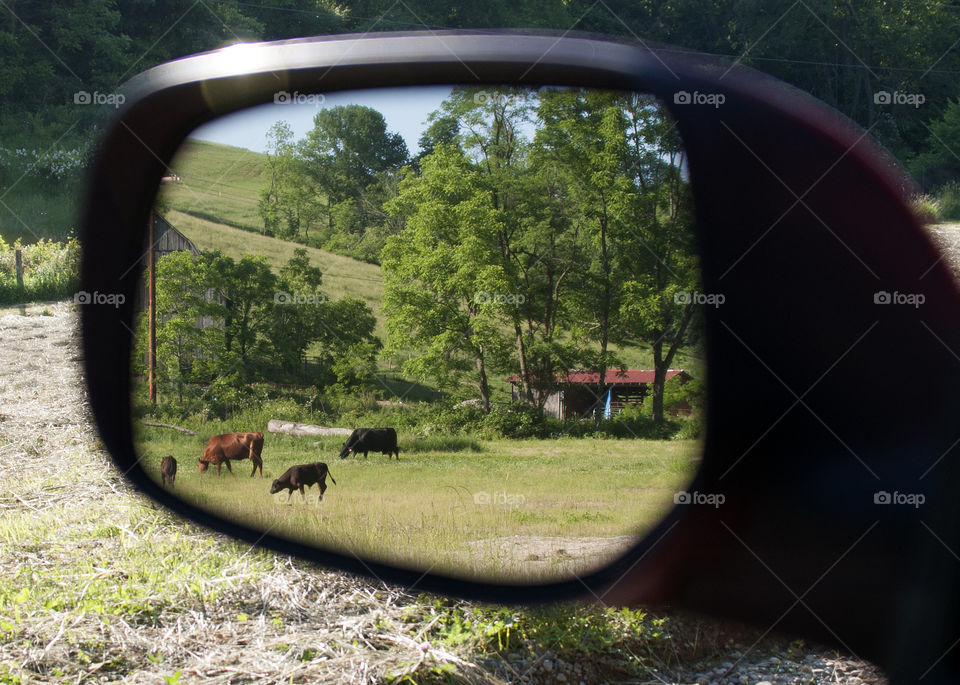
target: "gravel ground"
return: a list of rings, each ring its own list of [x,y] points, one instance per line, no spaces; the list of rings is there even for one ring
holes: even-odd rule
[[[764,637],[757,631],[698,618],[669,615],[671,658],[579,658],[561,650],[532,650],[484,655],[433,643],[430,599],[257,551],[180,522],[131,491],[103,453],[90,424],[79,373],[75,306],[61,303],[28,307],[23,316],[15,309],[0,310],[0,599],[28,590],[36,591],[39,603],[26,602],[6,616],[0,600],[0,683],[32,682],[221,683],[252,682],[445,682],[490,683],[884,683],[883,673],[869,663],[784,638]],[[131,604],[130,614],[105,612],[96,602],[122,607]]]

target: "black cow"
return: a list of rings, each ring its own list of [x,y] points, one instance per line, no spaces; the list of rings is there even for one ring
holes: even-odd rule
[[[332,483],[337,484],[330,473],[327,464],[320,462],[310,464],[295,465],[289,468],[278,478],[274,480],[269,493],[274,494],[283,489],[287,489],[290,495],[295,489],[299,489],[301,496],[305,498],[305,488],[317,483],[320,491],[321,499],[327,487],[324,479],[329,475]]]
[[[362,452],[366,459],[368,452],[379,452],[388,455],[388,459],[395,453],[398,460],[399,454],[396,431],[392,428],[358,428],[353,431],[343,446],[339,455],[341,459],[346,458],[351,452],[358,453]]]
[[[177,469],[177,463],[174,457],[169,455],[162,458],[160,468],[162,484],[165,488],[169,480],[169,486],[173,487]]]

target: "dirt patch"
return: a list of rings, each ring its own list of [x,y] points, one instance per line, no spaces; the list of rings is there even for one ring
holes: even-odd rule
[[[471,554],[501,558],[516,566],[525,577],[555,577],[559,571],[564,574],[579,573],[596,568],[615,558],[639,540],[633,536],[598,537],[521,536],[511,536],[470,542]]]

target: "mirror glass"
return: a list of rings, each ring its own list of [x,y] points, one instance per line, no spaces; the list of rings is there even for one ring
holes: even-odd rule
[[[700,290],[684,149],[665,107],[646,94],[559,87],[451,87],[316,93],[277,92],[274,103],[232,114],[197,129],[183,144],[164,179],[150,222],[137,317],[133,407],[138,449],[145,469],[177,497],[257,529],[352,554],[429,570],[490,579],[548,581],[583,573],[612,560],[656,525],[675,504],[684,504],[700,458],[705,378],[701,352],[702,308],[723,304]]]

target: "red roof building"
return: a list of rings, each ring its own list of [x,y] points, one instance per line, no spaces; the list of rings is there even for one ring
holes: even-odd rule
[[[609,393],[609,415],[617,414],[627,406],[641,404],[650,391],[655,372],[649,369],[608,369],[605,375],[606,385],[601,386],[599,372],[572,370],[556,375],[558,389],[549,396],[544,405],[545,416],[561,419],[576,418],[591,415],[598,405],[605,410]],[[684,382],[691,377],[683,369],[667,369],[666,381],[679,377],[678,382]],[[520,378],[515,375],[506,379],[511,383],[513,400],[520,398]]]

